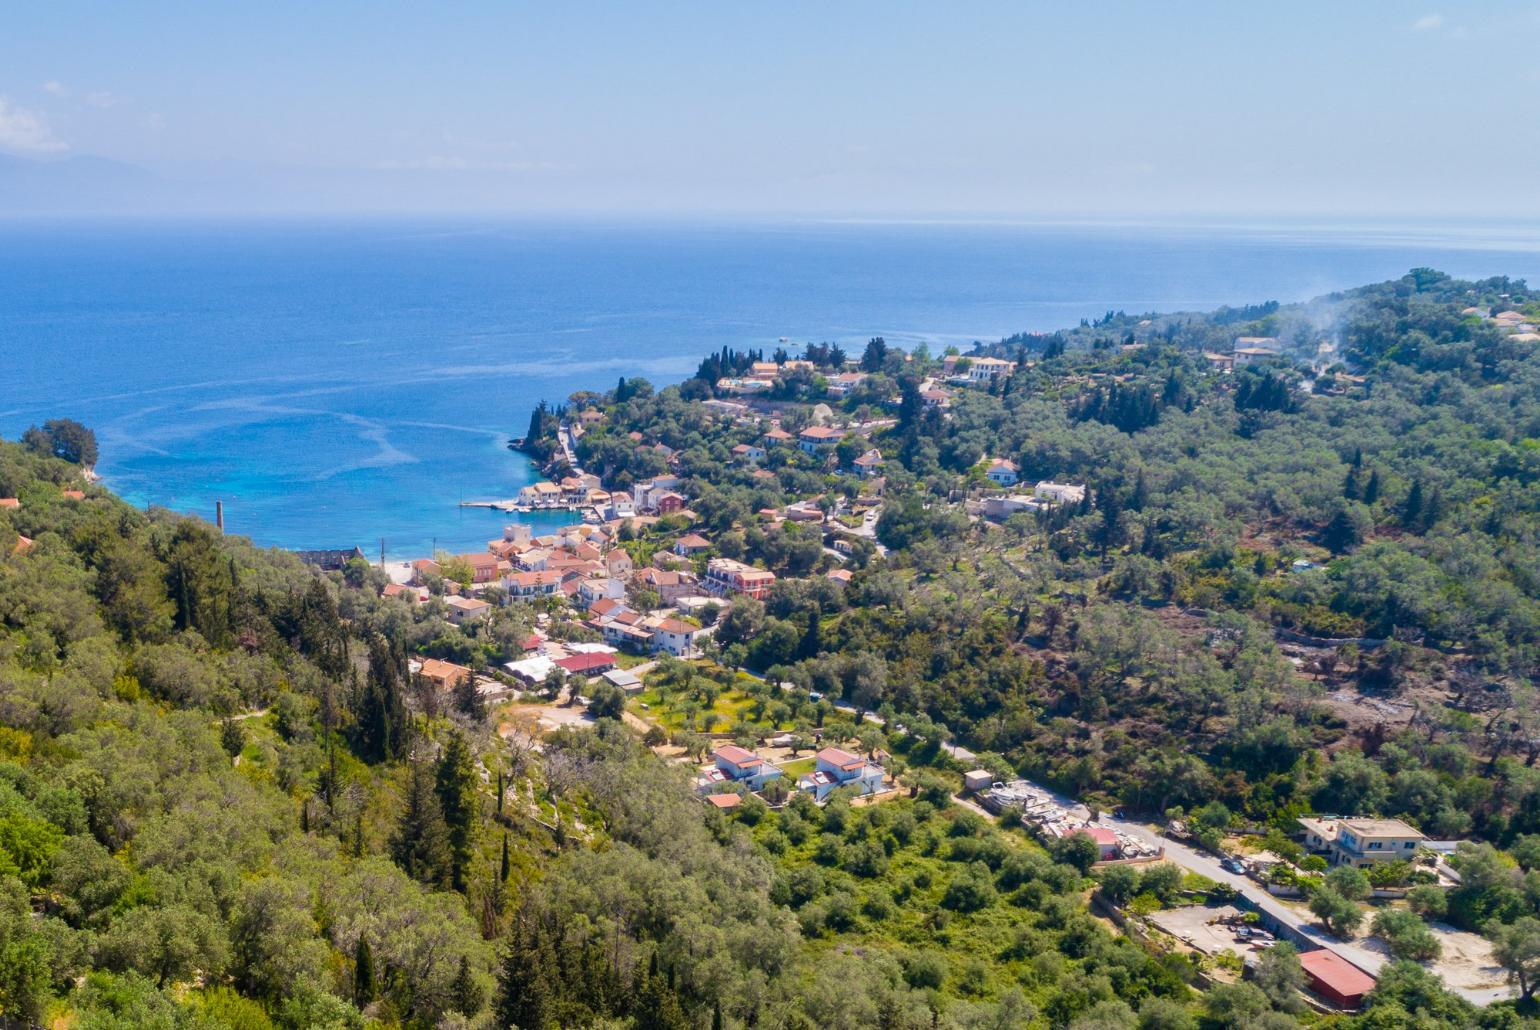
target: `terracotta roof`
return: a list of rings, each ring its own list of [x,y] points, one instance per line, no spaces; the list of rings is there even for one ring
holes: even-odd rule
[[[657,629],[669,633],[687,635],[699,632],[699,628],[681,620],[666,618],[655,624]]]
[[[17,508],[21,507],[19,499],[12,497],[0,498],[0,508]]]
[[[596,652],[592,653],[582,653],[555,660],[554,664],[570,673],[580,674],[611,667],[615,664],[614,657],[607,653]]]
[[[471,675],[471,670],[457,664],[431,658],[425,660],[422,664],[420,672],[425,677],[432,680],[449,683]]]
[[[1325,948],[1299,954],[1300,965],[1311,978],[1330,987],[1341,996],[1350,997],[1361,995],[1373,990],[1376,983],[1375,979],[1334,951]]]
[[[726,744],[716,749],[715,755],[724,759],[740,767],[751,765],[763,764],[763,759],[752,751],[733,744]]]
[[[821,750],[816,754],[816,759],[835,766],[843,771],[861,767],[866,763],[857,756],[838,748],[830,747]]]
[[[706,801],[715,807],[722,810],[730,810],[739,806],[742,801],[742,796],[734,792],[717,793],[706,795]]]
[[[506,577],[510,584],[517,586],[526,587],[545,585],[560,583],[562,573],[558,570],[544,570],[512,573]]]
[[[1079,829],[1075,832],[1090,838],[1099,845],[1114,847],[1119,843],[1116,833],[1109,828],[1097,826],[1087,826]]]

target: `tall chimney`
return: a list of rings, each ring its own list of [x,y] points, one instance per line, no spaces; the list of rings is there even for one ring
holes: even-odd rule
[[[216,500],[216,528],[223,534],[224,528],[223,504],[221,500]]]

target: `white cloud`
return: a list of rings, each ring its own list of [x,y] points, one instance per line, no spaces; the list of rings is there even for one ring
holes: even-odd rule
[[[1430,14],[1420,18],[1413,23],[1412,27],[1414,31],[1432,31],[1442,28],[1444,24],[1444,19],[1442,15],[1438,14]]]
[[[377,162],[374,167],[380,170],[389,171],[498,172],[515,172],[519,173],[563,170],[569,167],[558,163],[542,161],[486,161],[454,156],[434,155],[422,159],[402,160],[393,159]]]
[[[42,85],[42,89],[46,92],[59,97],[68,97],[71,91],[62,83],[57,80],[50,80]]]
[[[6,97],[0,97],[0,150],[23,154],[36,155],[58,153],[68,150],[68,145],[54,135],[43,118],[32,112],[14,105]]]
[[[85,100],[88,105],[95,108],[105,109],[117,106],[125,102],[123,98],[109,91],[93,91],[85,95]]]

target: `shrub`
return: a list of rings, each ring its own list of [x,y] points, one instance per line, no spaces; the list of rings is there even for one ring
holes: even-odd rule
[[[987,866],[982,863],[977,863],[959,872],[949,883],[944,893],[941,903],[945,908],[960,912],[973,912],[994,904],[996,895],[993,879]]]

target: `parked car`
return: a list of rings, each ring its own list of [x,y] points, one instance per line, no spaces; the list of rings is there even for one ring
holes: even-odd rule
[[[1246,875],[1246,868],[1243,862],[1237,858],[1232,857],[1224,859],[1221,863],[1221,866],[1225,871],[1235,875]]]

